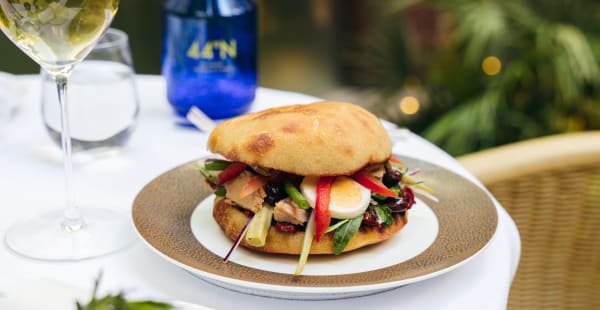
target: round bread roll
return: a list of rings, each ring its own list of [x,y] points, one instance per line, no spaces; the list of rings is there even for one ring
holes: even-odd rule
[[[243,237],[240,244],[248,248],[261,252],[283,254],[301,254],[302,247],[304,236],[304,232],[287,233],[280,231],[273,226],[271,226],[267,235],[266,244],[261,247],[255,247],[248,244]],[[406,225],[408,212],[403,215],[394,212],[394,224],[390,226],[385,226],[382,228],[368,227],[359,229],[344,249],[343,252],[347,252],[372,244],[381,242],[389,238]],[[214,203],[213,216],[226,235],[232,240],[236,240],[248,220],[248,216],[241,210],[228,204],[223,198],[216,198]],[[333,233],[331,232],[322,236],[319,242],[313,240],[311,247],[310,254],[334,254],[333,249]]]
[[[304,105],[296,105],[274,108],[230,119],[217,126],[210,135],[208,142],[210,151],[221,154],[230,160],[242,162],[254,166],[260,166],[304,176],[350,175],[368,165],[383,162],[391,156],[391,143],[388,135],[378,118],[363,108],[353,104],[340,102],[325,101]]]

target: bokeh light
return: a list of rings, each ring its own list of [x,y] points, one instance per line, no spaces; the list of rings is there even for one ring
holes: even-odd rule
[[[401,111],[405,114],[410,115],[417,113],[420,107],[420,103],[418,99],[415,97],[411,96],[407,96],[402,98],[399,102],[399,106]]]
[[[481,66],[484,73],[491,76],[498,74],[501,70],[502,66],[500,59],[494,56],[487,56],[483,61]]]

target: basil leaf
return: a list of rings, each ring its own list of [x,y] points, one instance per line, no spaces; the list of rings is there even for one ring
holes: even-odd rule
[[[213,161],[207,161],[204,166],[206,170],[211,171],[216,171],[214,170],[220,171],[218,170],[223,170],[232,163],[230,161],[220,160],[215,160]]]
[[[216,176],[212,175],[202,166],[198,165],[194,165],[194,169],[200,172],[201,175],[210,182],[213,183],[217,182],[216,181]]]
[[[334,235],[334,246],[333,248],[335,256],[341,254],[344,249],[349,242],[358,230],[363,218],[363,214],[351,219],[335,230]]]
[[[225,196],[227,191],[226,190],[224,187],[222,187],[215,190],[214,194],[219,197],[223,197]]]
[[[384,196],[373,192],[371,193],[371,197],[375,200],[380,203],[384,202],[391,197]],[[388,188],[397,194],[395,195],[401,195],[399,194],[403,191],[402,190],[398,185],[394,185]]]
[[[385,196],[372,192],[371,194],[371,198],[373,198],[376,202],[381,203],[388,199],[390,197]]]
[[[389,207],[382,205],[377,205],[376,207],[375,205],[375,210],[382,223],[383,223],[388,226],[393,225],[393,218],[392,211]]]

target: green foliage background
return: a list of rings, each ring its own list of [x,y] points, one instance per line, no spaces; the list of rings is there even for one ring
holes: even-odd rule
[[[377,104],[371,108],[381,116],[417,132],[454,155],[458,155],[515,141],[561,132],[600,129],[600,0],[369,0],[289,1],[261,0],[260,73],[261,86],[289,89],[326,97],[326,91],[339,86],[350,86],[377,94]],[[162,0],[122,0],[112,26],[130,33],[130,43],[137,73],[160,73],[162,28],[161,19]],[[5,37],[0,34],[0,70],[15,73],[37,73],[40,69]],[[416,115],[408,116],[400,112],[397,101],[406,96],[419,98],[422,107]],[[493,77],[483,74],[481,61],[490,54],[502,60],[502,71]],[[316,23],[315,12],[324,2],[328,20],[320,24]],[[361,15],[365,7],[369,10],[365,20]],[[355,102],[364,103],[359,97]]]
[[[375,27],[374,35],[359,43],[357,50],[363,55],[353,78],[358,85],[378,89],[383,95],[375,108],[381,115],[422,135],[452,154],[457,155],[515,141],[561,132],[600,129],[600,2],[592,0],[567,1],[521,0],[391,0],[382,2],[371,8],[375,12],[387,12]],[[420,112],[413,116],[406,116],[399,111],[397,101],[405,95],[415,96],[422,103]],[[491,76],[484,74],[481,67],[482,59],[491,55],[498,57],[503,63],[499,74]],[[435,29],[423,31],[424,26]]]

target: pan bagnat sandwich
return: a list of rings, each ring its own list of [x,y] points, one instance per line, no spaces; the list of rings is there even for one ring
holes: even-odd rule
[[[235,241],[232,251],[238,244],[256,251],[283,254],[300,254],[300,260],[295,274],[300,275],[310,254],[339,254],[386,240],[406,225],[409,210],[415,202],[411,185],[429,189],[412,180],[402,162],[391,156],[391,143],[386,131],[377,117],[357,105],[347,103],[326,101],[309,104],[280,107],[241,116],[221,123],[210,135],[208,142],[209,150],[222,156],[226,159],[207,159],[200,162],[198,168],[215,192],[213,217],[226,235]]]

